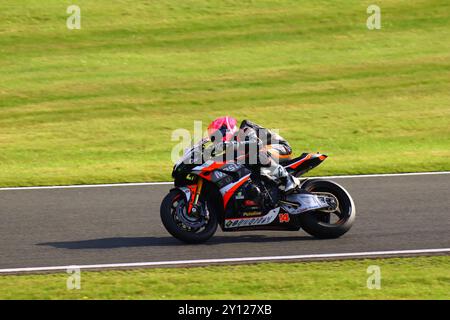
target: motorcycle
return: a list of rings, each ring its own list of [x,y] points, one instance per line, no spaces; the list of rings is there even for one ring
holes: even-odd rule
[[[318,179],[301,179],[301,186],[291,193],[285,195],[273,180],[252,170],[249,166],[233,161],[228,161],[215,157],[212,151],[210,157],[204,157],[208,139],[204,138],[186,150],[183,156],[173,167],[174,186],[161,202],[160,212],[162,223],[169,233],[176,238],[187,243],[202,243],[211,238],[219,225],[224,232],[263,230],[296,231],[302,229],[314,237],[323,239],[340,237],[348,231],[353,224],[356,212],[352,196],[341,186],[333,181]],[[304,153],[298,157],[291,159],[280,159],[280,163],[294,176],[299,177],[324,161],[328,156],[318,153]]]

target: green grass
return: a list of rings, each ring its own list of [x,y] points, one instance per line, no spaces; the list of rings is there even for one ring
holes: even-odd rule
[[[249,118],[265,126],[278,129],[291,142],[297,154],[305,151],[320,151],[331,156],[313,175],[450,170],[450,2],[446,0],[384,0],[380,3],[382,15],[382,30],[369,31],[366,27],[366,9],[373,1],[340,0],[278,1],[213,0],[163,1],[126,0],[64,1],[1,0],[0,6],[0,186],[11,186],[166,180],[170,179],[170,152],[176,142],[171,140],[171,132],[179,127],[193,131],[193,120],[201,120],[206,124],[218,115],[230,114],[240,119]],[[66,29],[66,7],[75,2],[82,10],[82,30]]]
[[[64,273],[55,274],[0,276],[0,299],[227,299],[384,299],[450,299],[450,256],[401,258],[369,260],[356,260],[325,262],[295,263],[269,263],[249,265],[200,267],[192,268],[147,269],[127,271],[81,272],[80,290],[68,290],[66,285],[68,275]],[[367,268],[371,265],[379,265],[381,272],[381,286],[380,290],[367,288]]]

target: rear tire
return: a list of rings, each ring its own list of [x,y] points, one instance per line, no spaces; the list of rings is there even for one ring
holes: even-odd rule
[[[208,202],[200,196],[199,203],[202,206],[206,206],[209,213],[207,222],[203,229],[199,231],[194,229],[190,230],[185,229],[180,225],[180,221],[177,221],[173,211],[179,209],[178,205],[182,206],[182,205],[187,203],[183,192],[175,189],[168,193],[161,203],[160,212],[161,219],[164,226],[169,233],[176,238],[184,242],[193,244],[205,242],[213,236],[216,231],[218,223],[217,216]],[[174,204],[178,201],[180,202],[177,206],[177,208],[174,208]]]
[[[353,200],[347,191],[341,186],[334,182],[326,180],[307,180],[301,188],[311,193],[318,192],[322,192],[329,193],[335,196],[339,203],[339,210],[335,211],[335,213],[326,213],[319,210],[303,213],[298,216],[302,227],[306,232],[315,237],[325,239],[337,238],[348,232],[353,225],[356,213],[355,206]],[[339,219],[336,223],[330,223],[330,214],[336,214]]]

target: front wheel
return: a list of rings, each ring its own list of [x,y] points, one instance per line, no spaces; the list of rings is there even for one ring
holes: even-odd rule
[[[160,209],[160,214],[163,225],[170,234],[181,241],[188,243],[201,243],[206,241],[213,236],[216,231],[218,223],[216,214],[211,210],[212,206],[208,205],[208,201],[202,197],[199,198],[196,209],[196,214],[188,213],[186,199],[183,193],[179,190],[174,189],[162,201]]]
[[[353,225],[356,213],[354,202],[346,190],[341,186],[331,181],[323,180],[307,180],[301,188],[313,194],[320,194],[333,197],[336,201],[336,207],[332,210],[317,210],[304,213],[299,215],[300,222],[302,227],[306,232],[315,237],[324,239],[337,238],[346,233]]]

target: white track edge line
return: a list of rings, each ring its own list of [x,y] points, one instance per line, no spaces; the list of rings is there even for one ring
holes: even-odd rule
[[[87,188],[114,187],[126,187],[141,186],[164,185],[172,185],[174,182],[143,182],[139,183],[123,183],[101,184],[72,185],[50,186],[17,187],[6,187],[0,188],[0,191],[23,190],[55,189]],[[413,176],[424,175],[443,175],[450,174],[450,171],[438,171],[434,172],[423,172],[401,173],[372,174],[354,175],[344,175],[326,176],[304,177],[310,179],[320,178],[325,179],[330,178],[330,179],[353,178],[361,178],[384,177]]]
[[[121,268],[144,267],[159,266],[182,265],[214,264],[221,263],[248,262],[280,261],[287,260],[321,259],[332,258],[367,257],[375,256],[374,257],[394,255],[422,254],[431,253],[441,253],[450,252],[450,248],[441,248],[439,249],[428,249],[406,250],[384,251],[345,253],[323,254],[291,255],[287,256],[246,257],[240,258],[207,259],[193,260],[164,261],[152,262],[125,263],[105,264],[81,265],[54,266],[44,267],[14,268],[4,269],[0,269],[0,274],[12,273],[29,272],[58,271],[67,270],[72,268],[87,269]]]

